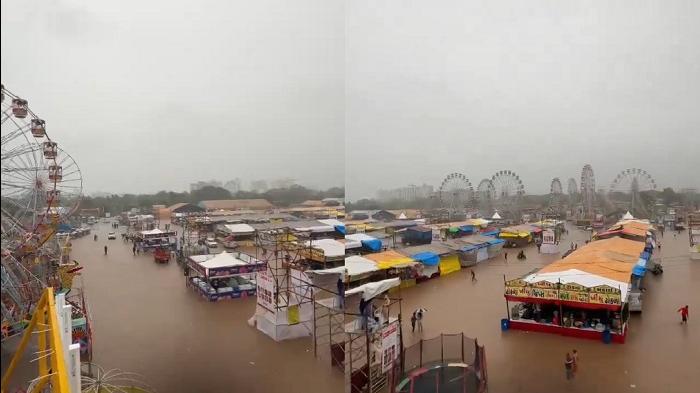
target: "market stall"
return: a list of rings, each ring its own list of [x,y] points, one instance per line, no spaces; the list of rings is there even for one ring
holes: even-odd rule
[[[505,247],[522,247],[532,242],[537,234],[541,233],[542,229],[532,225],[526,224],[519,225],[501,228],[498,238],[505,240]]]
[[[141,231],[137,233],[137,240],[141,247],[145,250],[153,249],[157,248],[174,249],[177,242],[177,233],[174,231],[164,231],[158,228],[154,228],[156,229]]]
[[[383,245],[382,240],[364,233],[356,233],[354,234],[345,235],[346,244],[346,248],[361,248],[367,252],[376,252],[381,251]],[[352,247],[347,247],[348,243],[352,245]]]
[[[437,243],[432,244],[407,247],[398,250],[403,254],[410,256],[414,260],[419,262],[423,265],[416,280],[421,281],[440,276],[441,272],[440,268],[443,266],[443,271],[445,266],[450,266],[451,259],[450,258],[456,254],[454,250],[445,245]]]
[[[300,250],[300,254],[313,264],[311,266],[324,268],[341,264],[344,260],[346,247],[344,242],[333,239],[318,239],[316,240],[306,241],[304,244],[304,248]]]
[[[266,269],[266,263],[244,253],[233,253],[223,252],[219,254],[189,256],[186,271],[186,281],[187,285],[209,301],[214,301],[252,296],[256,294],[256,273]]]
[[[375,262],[377,265],[378,269],[386,271],[386,278],[392,278],[396,277],[400,278],[402,288],[416,285],[416,279],[420,274],[420,269],[422,265],[411,258],[398,252],[393,250],[383,252],[364,255],[364,257]]]
[[[535,272],[514,280],[505,281],[505,294],[509,315],[504,324],[513,329],[554,333],[577,337],[599,339],[623,343],[626,337],[629,314],[628,302],[633,270],[639,258],[622,254],[606,248],[588,249],[584,246],[568,257],[557,261]],[[517,303],[511,308],[511,302]]]

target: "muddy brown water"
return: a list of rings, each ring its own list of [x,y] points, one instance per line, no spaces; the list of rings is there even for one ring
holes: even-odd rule
[[[72,256],[84,266],[84,280],[94,323],[94,361],[107,369],[117,368],[138,373],[158,392],[343,392],[343,374],[330,369],[324,360],[313,358],[311,338],[277,343],[247,324],[255,308],[255,299],[243,299],[214,303],[207,302],[186,287],[181,269],[175,263],[156,265],[151,256],[132,256],[131,245],[118,240],[106,241],[109,225],[103,224],[97,230],[101,240],[94,242],[91,236],[75,240]],[[661,256],[666,272],[657,278],[649,274],[645,279],[644,313],[632,317],[626,344],[606,345],[597,341],[515,331],[500,332],[500,319],[507,315],[503,295],[503,275],[514,278],[553,260],[556,256],[538,254],[534,247],[526,249],[527,262],[517,262],[513,251],[507,264],[501,259],[491,260],[474,268],[479,282],[472,284],[467,270],[402,291],[404,312],[422,306],[429,310],[425,318],[423,336],[429,338],[441,333],[464,332],[486,346],[490,386],[489,392],[697,392],[700,383],[700,262],[691,262],[687,255],[687,233],[675,237],[667,232],[663,238]],[[580,352],[579,372],[573,382],[565,379],[563,364],[565,353],[575,348]],[[690,324],[681,327],[677,309],[682,304],[690,304]],[[575,241],[582,245],[589,234],[572,229],[564,244]],[[405,341],[408,346],[421,337],[410,333],[410,325],[405,321]],[[109,256],[102,255],[104,244],[109,244]]]

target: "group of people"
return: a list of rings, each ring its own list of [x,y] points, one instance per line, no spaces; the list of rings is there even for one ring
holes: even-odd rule
[[[416,329],[416,325],[418,328],[419,332],[423,332],[423,327],[422,322],[425,314],[428,310],[424,308],[417,308],[412,314],[411,318],[412,334]]]

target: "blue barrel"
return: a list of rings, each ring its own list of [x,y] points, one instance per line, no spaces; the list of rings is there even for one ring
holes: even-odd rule
[[[509,319],[501,319],[501,329],[502,331],[506,331],[509,330],[510,324],[510,323]]]
[[[606,328],[603,333],[602,338],[603,342],[606,344],[610,344],[612,341],[612,335],[610,330]]]

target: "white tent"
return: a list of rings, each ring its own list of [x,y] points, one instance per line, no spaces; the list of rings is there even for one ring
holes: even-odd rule
[[[251,226],[248,224],[242,223],[240,224],[228,224],[224,226],[227,232],[231,234],[235,234],[239,235],[246,234],[253,234],[256,230]]]
[[[333,239],[320,239],[311,241],[311,246],[314,248],[321,249],[324,253],[324,257],[336,257],[345,255],[345,244]],[[307,240],[306,244],[308,247],[309,243]]]
[[[621,282],[586,272],[576,269],[567,269],[569,270],[541,273],[534,273],[526,276],[523,280],[529,283],[534,283],[542,281],[546,281],[554,284],[559,283],[563,284],[574,283],[590,288],[601,285],[607,285],[614,288],[619,288],[621,292],[621,299],[625,300],[629,289],[629,283]]]
[[[402,212],[401,213],[398,217],[399,220],[403,220],[407,219],[406,213]]]
[[[346,297],[356,294],[360,292],[363,299],[368,300],[372,299],[384,292],[392,288],[400,285],[400,278],[392,278],[384,280],[375,282],[371,282],[349,290],[344,293]]]
[[[490,218],[494,220],[499,220],[503,218],[497,213],[499,212],[495,212],[493,216]]]
[[[633,215],[628,211],[623,215],[622,220],[630,220],[634,219]]]

